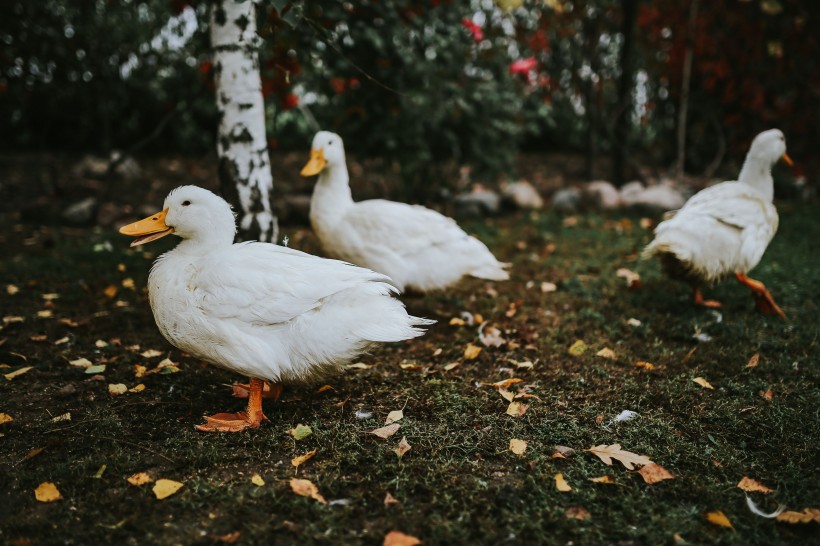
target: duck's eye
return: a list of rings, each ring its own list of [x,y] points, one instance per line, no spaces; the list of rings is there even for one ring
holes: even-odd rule
[[[332,141],[328,141],[328,146],[332,145],[333,142]]]
[[[188,200],[187,200],[182,203],[182,206],[188,206],[192,203]]]

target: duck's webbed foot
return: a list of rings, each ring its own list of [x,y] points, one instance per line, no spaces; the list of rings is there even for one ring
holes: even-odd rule
[[[694,291],[694,301],[695,305],[701,306],[713,309],[721,308],[722,306],[721,302],[714,300],[708,299],[704,299],[702,294],[699,288],[695,286]]]
[[[283,389],[281,383],[275,383],[268,381],[263,381],[262,399],[272,399],[277,402],[280,397]],[[249,398],[250,386],[249,384],[238,383],[233,385],[232,386],[232,395],[237,398]]]
[[[775,302],[771,294],[762,282],[752,279],[741,273],[735,273],[737,280],[741,283],[747,286],[752,290],[752,294],[755,299],[757,310],[768,315],[776,315],[785,319],[786,315]]]
[[[195,426],[197,430],[205,432],[238,432],[250,428],[258,428],[262,421],[267,419],[262,410],[263,389],[266,382],[260,379],[251,378],[248,387],[248,404],[247,411],[235,413],[221,413],[210,416],[205,416],[205,423]],[[281,389],[281,385],[275,384],[269,390],[274,393],[274,387],[278,387],[277,399]]]

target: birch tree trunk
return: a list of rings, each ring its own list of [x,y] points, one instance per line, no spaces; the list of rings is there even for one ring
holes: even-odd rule
[[[239,212],[239,239],[244,240],[252,239],[275,243],[278,233],[278,224],[272,210],[272,192],[273,186],[267,144],[264,107],[257,49],[259,40],[256,31],[255,3],[251,0],[212,0],[210,24],[210,33],[216,82],[216,101],[220,117],[218,138],[219,174],[221,193]]]

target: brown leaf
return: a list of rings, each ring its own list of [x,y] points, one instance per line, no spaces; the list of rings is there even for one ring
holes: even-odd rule
[[[583,521],[589,519],[591,516],[590,512],[582,506],[576,506],[574,507],[570,507],[565,510],[565,517],[569,519],[575,519]]]
[[[326,384],[322,386],[316,391],[317,394],[320,393],[330,390],[335,390],[335,388],[328,384]]]
[[[494,387],[498,389],[508,389],[511,385],[519,383],[524,380],[520,378],[510,378],[505,380],[500,381],[487,385]]]
[[[503,398],[509,402],[511,402],[514,400],[515,396],[512,392],[504,388],[498,388],[498,392],[502,397]]]
[[[464,353],[464,358],[467,360],[471,360],[475,359],[481,354],[482,348],[471,343],[466,346]]]
[[[530,405],[514,401],[510,403],[506,411],[506,414],[515,417],[522,417],[527,411]]]
[[[293,478],[289,481],[292,491],[298,495],[311,498],[322,504],[327,504],[327,502],[323,496],[319,493],[318,489],[310,480]]]
[[[34,491],[36,500],[40,502],[53,502],[62,498],[60,493],[54,483],[48,482],[43,482]]]
[[[103,292],[106,297],[110,299],[111,299],[115,298],[118,292],[118,289],[116,285],[111,284],[105,288]]]
[[[770,401],[774,398],[774,394],[771,388],[767,388],[767,390],[765,391],[759,391],[759,395],[766,401]]]
[[[3,376],[9,381],[13,380],[14,378],[26,373],[34,368],[31,366],[20,368],[12,372],[8,373]]]
[[[573,356],[581,356],[588,348],[587,344],[582,340],[576,340],[570,347],[568,350],[568,353]]]
[[[760,357],[759,353],[755,353],[749,360],[746,365],[746,368],[753,368],[757,367],[759,363]]]
[[[384,537],[383,546],[416,546],[422,543],[418,538],[399,531],[391,531]]]
[[[563,473],[557,473],[554,477],[556,489],[561,492],[568,492],[572,490],[571,486],[567,483],[562,474]]]
[[[401,503],[389,492],[387,492],[383,501],[385,506],[387,507]]]
[[[798,524],[814,522],[820,523],[820,509],[809,508],[805,508],[803,512],[789,511],[784,511],[775,518],[778,521],[794,524]]]
[[[22,458],[20,462],[23,462],[27,460],[31,459],[35,457],[44,451],[45,448],[40,447],[42,448],[35,448],[31,450]]]
[[[654,369],[654,365],[651,363],[643,361],[639,361],[635,363],[636,368],[637,367],[642,368],[648,371],[650,371]]]
[[[591,481],[595,483],[610,484],[616,484],[615,479],[608,475],[604,475],[599,477],[589,478],[589,481]]]
[[[590,452],[597,456],[607,465],[612,466],[612,460],[613,458],[621,462],[627,470],[633,470],[635,465],[643,466],[652,462],[648,457],[623,450],[619,444],[606,445],[602,444],[584,451]]]
[[[674,476],[663,467],[655,463],[648,463],[639,470],[639,473],[647,484],[653,484],[670,479],[674,479]]]
[[[445,365],[444,368],[445,371],[450,371],[460,365],[460,362],[453,362]]]
[[[153,478],[149,474],[145,472],[139,472],[127,478],[128,483],[135,486],[140,486],[152,482]]]
[[[385,423],[387,425],[398,421],[403,419],[403,410],[392,410],[387,416]]]
[[[297,468],[309,460],[317,453],[317,449],[314,449],[300,456],[293,458],[291,462],[292,466],[297,467]]]
[[[708,389],[714,390],[714,388],[707,380],[702,377],[697,377],[692,380],[692,381],[701,386]]]
[[[744,491],[749,492],[759,492],[767,494],[774,491],[760,482],[751,478],[744,476],[737,485],[736,487]]]
[[[157,499],[162,500],[176,493],[184,484],[176,481],[165,479],[158,479],[152,489]]]
[[[528,444],[527,440],[515,439],[511,439],[509,445],[509,450],[518,456],[523,455],[527,448]]]
[[[720,511],[711,511],[713,512],[708,512],[705,516],[708,521],[716,525],[730,528],[734,529],[730,521],[724,513]]]
[[[616,360],[617,358],[616,353],[611,349],[607,347],[604,347],[596,353],[596,357],[597,356],[612,360]]]
[[[241,531],[234,531],[236,532],[229,533],[222,535],[211,535],[210,538],[217,542],[221,542],[231,544],[235,543],[241,535]]]
[[[411,445],[407,442],[406,437],[403,436],[399,444],[394,450],[394,451],[400,459],[411,449]]]
[[[389,425],[372,430],[370,433],[375,435],[381,438],[386,439],[393,435],[399,430],[400,426],[397,422]]]
[[[14,418],[10,415],[5,413],[0,413],[0,424],[4,424],[6,423],[13,422]]]

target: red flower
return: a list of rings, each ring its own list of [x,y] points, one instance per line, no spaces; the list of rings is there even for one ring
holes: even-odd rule
[[[282,108],[286,110],[291,109],[299,105],[299,100],[297,96],[291,93],[285,96],[282,101]]]
[[[514,75],[519,74],[525,75],[529,84],[531,81],[532,72],[538,67],[538,61],[533,57],[529,57],[524,59],[520,59],[515,61],[509,65],[509,72]]]
[[[461,19],[461,24],[471,33],[473,40],[477,43],[483,40],[483,29],[478,25],[468,18]]]

